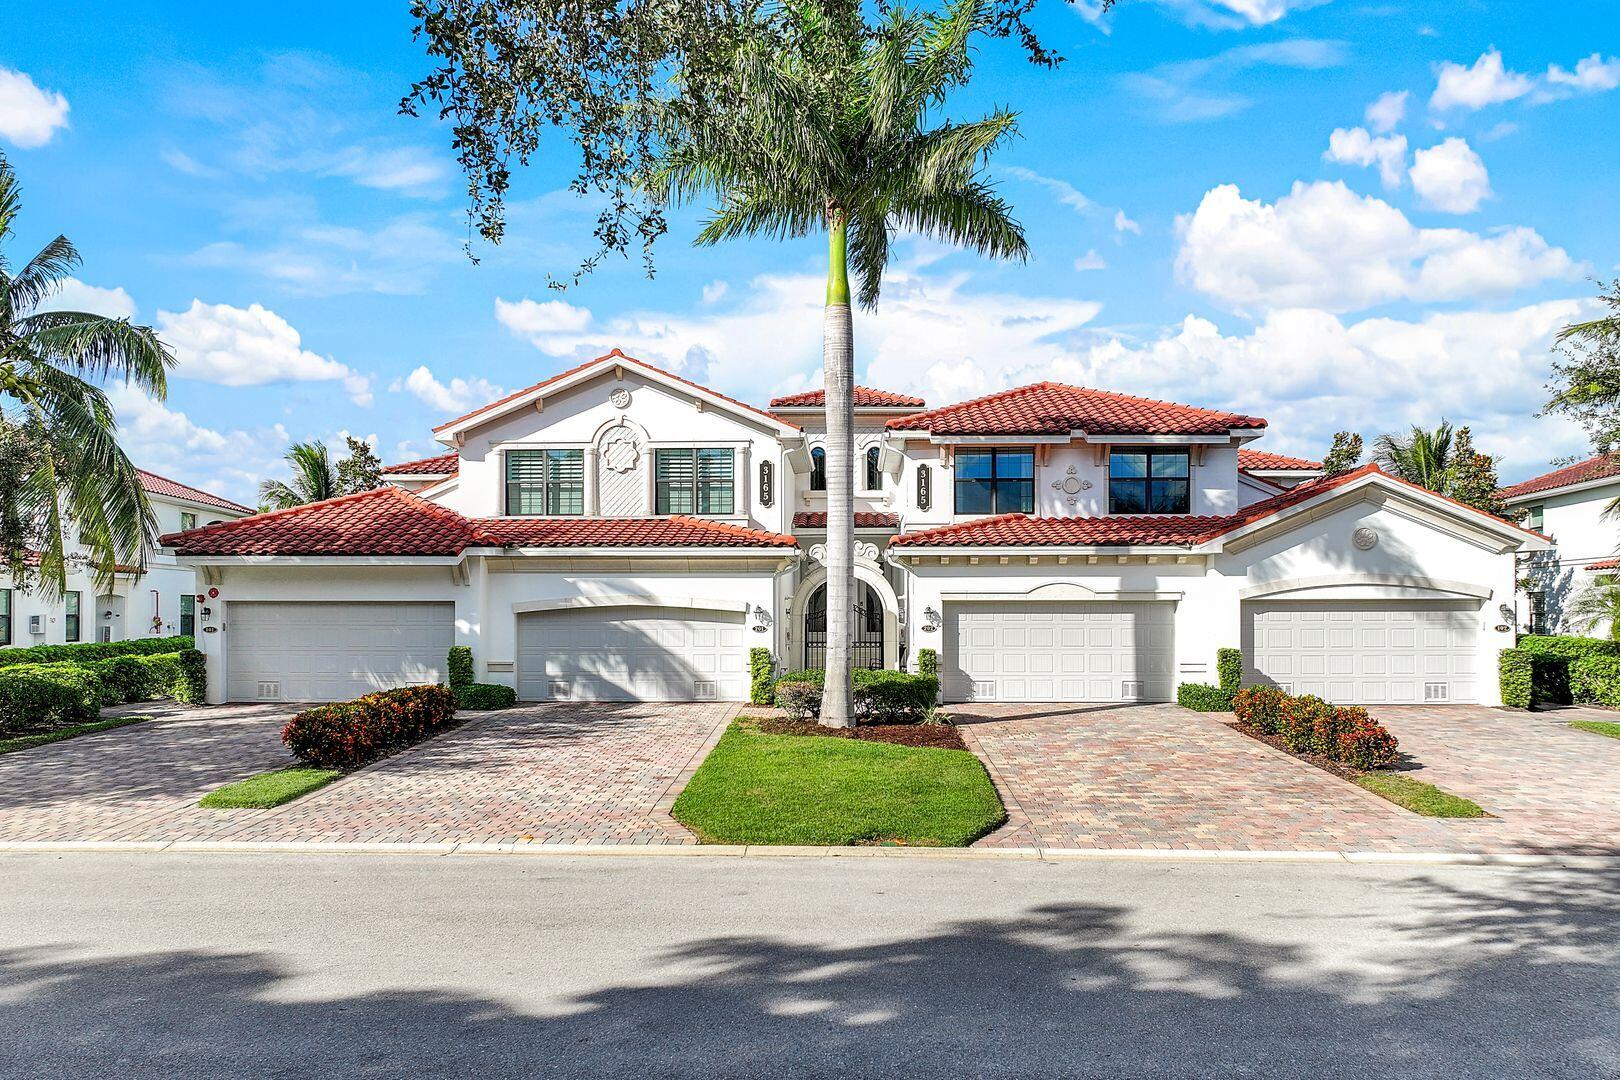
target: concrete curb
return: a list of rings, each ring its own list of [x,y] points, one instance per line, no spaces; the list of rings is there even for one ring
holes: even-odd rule
[[[1455,865],[1533,868],[1620,869],[1620,855],[1340,851],[1267,851],[1218,849],[947,848],[701,845],[641,845],[445,842],[309,842],[305,843],[224,841],[0,841],[0,854],[126,853],[351,855],[355,854],[457,856],[597,856],[729,858],[892,859],[1083,861],[1228,862],[1321,862],[1373,865]]]

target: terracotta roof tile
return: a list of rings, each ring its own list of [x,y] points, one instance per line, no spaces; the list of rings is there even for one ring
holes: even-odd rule
[[[142,486],[148,494],[175,498],[235,513],[251,514],[254,510],[207,492],[180,483],[146,470],[137,468]]]
[[[1243,447],[1238,449],[1238,468],[1248,471],[1304,471],[1319,470],[1323,467],[1321,462],[1275,454],[1265,451]]]
[[[887,427],[903,430],[926,430],[935,435],[1066,435],[1075,430],[1091,434],[1226,434],[1230,429],[1263,429],[1267,422],[1256,417],[1047,382],[1001,392],[969,402],[889,420]]]
[[[1498,495],[1509,499],[1602,479],[1620,475],[1620,453],[1597,456],[1501,489]]]
[[[709,520],[676,515],[662,518],[517,518],[477,519],[474,523],[508,545],[528,547],[791,547],[798,543],[793,537]]]
[[[880,512],[854,512],[854,527],[858,529],[879,529],[898,528],[900,521],[899,514]],[[798,512],[793,515],[792,524],[795,529],[823,529],[827,527],[828,513],[823,511]]]
[[[397,475],[455,475],[459,470],[459,454],[453,451],[442,455],[391,465],[382,469],[380,475],[384,476]]]
[[[853,395],[855,408],[923,408],[927,403],[922,397],[856,386]],[[825,403],[825,390],[816,390],[774,398],[770,402],[771,408],[822,408]]]
[[[1620,569],[1620,558],[1613,558],[1602,560],[1590,564],[1584,568],[1589,572],[1610,571]]]

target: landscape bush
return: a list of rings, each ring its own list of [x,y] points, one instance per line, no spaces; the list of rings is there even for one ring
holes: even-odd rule
[[[1620,657],[1620,642],[1572,635],[1525,635],[1519,639],[1515,649],[1532,657],[1530,704],[1518,707],[1531,707],[1544,704],[1565,705],[1581,701],[1572,687],[1572,669],[1574,664],[1586,657]]]
[[[201,704],[206,698],[207,689],[206,662],[205,654],[194,648],[188,648],[180,651],[177,658],[177,678],[173,688],[173,693],[176,700],[186,704]]]
[[[1369,717],[1352,725],[1338,735],[1336,751],[1332,756],[1341,763],[1360,770],[1372,770],[1386,768],[1396,761],[1398,743],[1394,736],[1384,727]]]
[[[1362,770],[1385,769],[1396,760],[1398,743],[1394,736],[1363,708],[1356,706],[1336,707],[1313,695],[1294,697],[1276,688],[1256,686],[1243,688],[1234,697],[1233,710],[1239,722],[1261,734],[1278,737],[1292,753],[1317,755]]]
[[[1218,712],[1231,710],[1233,706],[1233,694],[1223,688],[1200,683],[1183,683],[1177,687],[1177,703],[1183,707],[1202,712]]]
[[[1537,659],[1529,653],[1515,648],[1500,649],[1499,660],[1499,687],[1504,706],[1529,710],[1534,701],[1534,669]]]
[[[924,675],[938,677],[939,669],[938,653],[936,649],[924,647],[918,650],[917,673]]]
[[[473,684],[475,679],[474,651],[468,646],[452,646],[449,650],[447,658],[447,674],[448,684],[452,690]]]
[[[21,665],[50,664],[68,662],[82,664],[125,655],[149,655],[175,653],[195,648],[194,639],[189,636],[141,638],[112,642],[93,642],[0,649],[0,667]]]
[[[775,662],[770,650],[764,647],[753,647],[750,651],[750,673],[751,677],[750,702],[755,705],[768,705],[772,703]]]
[[[1241,650],[1236,648],[1222,648],[1217,650],[1217,672],[1219,688],[1229,694],[1235,694],[1241,686],[1243,667],[1243,656]]]
[[[1333,706],[1315,695],[1288,696],[1282,707],[1278,735],[1290,751],[1296,753],[1311,753],[1316,743],[1318,725],[1332,723]]]
[[[1277,735],[1280,729],[1284,704],[1289,696],[1278,688],[1266,686],[1253,686],[1240,689],[1233,697],[1233,710],[1238,720],[1266,735]]]
[[[63,664],[45,665],[10,665],[0,669],[0,735],[20,734],[92,722],[99,717],[104,691],[101,680],[92,672],[80,666]]]
[[[372,693],[351,701],[320,706],[296,714],[282,730],[282,741],[295,756],[308,764],[347,771],[356,769],[424,738],[453,721],[456,708],[454,692],[442,684],[404,687]]]
[[[1620,707],[1620,657],[1603,655],[1586,655],[1571,663],[1569,678],[1572,697],[1576,702],[1593,703],[1611,707]]]
[[[776,681],[773,692],[774,703],[795,721],[814,720],[819,716],[823,693],[823,681],[819,679],[784,677]],[[805,676],[810,673],[794,673]]]
[[[858,723],[905,723],[920,722],[931,712],[938,698],[939,682],[936,676],[888,670],[855,669],[852,676],[854,704]],[[824,672],[820,669],[805,669],[785,674],[776,681],[773,694],[774,702],[794,719],[812,719],[819,715],[824,684]]]
[[[454,688],[455,708],[473,711],[482,711],[506,709],[516,704],[517,698],[515,688],[500,684],[467,683]]]

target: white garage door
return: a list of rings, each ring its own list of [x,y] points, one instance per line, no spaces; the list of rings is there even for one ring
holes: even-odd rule
[[[575,609],[521,614],[518,619],[516,658],[518,695],[522,700],[642,701],[743,700],[748,680],[743,613],[651,607],[612,607]]]
[[[947,606],[944,648],[944,696],[947,701],[1164,701],[1173,698],[1174,605],[1162,602],[1052,604],[966,603]]]
[[[1294,694],[1314,694],[1337,704],[1378,704],[1473,701],[1479,614],[1476,604],[1436,602],[1422,604],[1348,601],[1339,603],[1245,605],[1244,651],[1249,663],[1248,681],[1275,684]]]
[[[231,602],[226,615],[227,691],[228,700],[331,701],[349,699],[378,689],[444,682],[447,652],[453,643],[454,611],[451,603],[403,602],[323,603]]]

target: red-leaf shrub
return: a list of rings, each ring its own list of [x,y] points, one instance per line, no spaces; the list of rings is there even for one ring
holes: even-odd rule
[[[1274,735],[1278,733],[1284,703],[1288,697],[1279,688],[1265,686],[1251,686],[1240,690],[1233,696],[1233,710],[1238,720],[1265,734]]]
[[[411,686],[376,692],[348,702],[318,706],[295,715],[282,730],[282,741],[303,762],[320,767],[352,770],[376,760],[397,749],[415,743],[452,720],[456,711],[453,692],[443,685]]]
[[[1318,725],[1331,724],[1333,707],[1315,695],[1304,695],[1296,697],[1287,697],[1283,703],[1278,734],[1289,750],[1295,753],[1306,753],[1311,751],[1317,737]]]
[[[1356,769],[1367,770],[1384,768],[1394,763],[1397,755],[1397,740],[1384,726],[1366,717],[1365,710],[1358,710],[1364,718],[1339,735],[1336,756],[1337,760]]]

